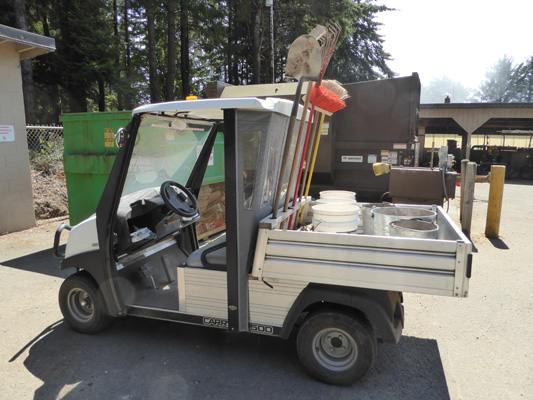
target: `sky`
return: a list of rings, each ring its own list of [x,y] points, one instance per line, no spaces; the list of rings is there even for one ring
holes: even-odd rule
[[[394,60],[388,63],[389,67],[400,76],[408,76],[417,71],[424,86],[433,80],[446,76],[461,83],[467,88],[476,89],[485,78],[485,74],[500,59],[507,55],[517,64],[525,61],[533,55],[533,0],[508,0],[502,1],[480,0],[378,0],[375,2],[397,10],[380,13],[377,20],[384,24],[380,29],[380,34],[385,37],[384,48]]]

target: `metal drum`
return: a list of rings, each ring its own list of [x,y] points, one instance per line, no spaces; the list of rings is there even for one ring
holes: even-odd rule
[[[395,204],[380,203],[382,204],[366,203],[364,204],[360,204],[361,208],[361,222],[359,228],[363,228],[363,233],[366,235],[374,235],[374,222],[372,212],[373,209],[380,207],[395,207]]]
[[[436,213],[434,210],[412,207],[380,207],[372,209],[372,212],[374,220],[374,234],[382,236],[390,236],[389,227],[390,229],[390,223],[394,221],[414,219],[433,222],[436,222]]]
[[[389,228],[390,236],[395,236],[415,238],[436,239],[437,237],[439,227],[435,222],[419,220],[397,220],[399,221],[394,221],[389,224]]]

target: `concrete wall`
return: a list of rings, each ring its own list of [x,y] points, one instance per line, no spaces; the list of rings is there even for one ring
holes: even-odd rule
[[[9,231],[20,230],[35,226],[35,220],[33,206],[32,191],[27,141],[26,134],[20,58],[14,43],[5,41],[0,47],[0,125],[7,125],[14,126],[15,136],[15,142],[0,142],[0,234]]]

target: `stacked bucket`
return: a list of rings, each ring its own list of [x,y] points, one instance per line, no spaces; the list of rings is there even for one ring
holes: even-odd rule
[[[334,190],[320,192],[320,198],[312,208],[313,212],[312,224],[315,231],[322,232],[349,233],[357,233],[360,220],[360,208],[356,202],[356,192]]]
[[[313,206],[312,225],[315,232],[355,233],[382,236],[393,236],[432,239],[438,238],[438,226],[436,222],[436,212],[432,209],[413,206],[404,206],[384,203],[382,204],[356,203],[356,192],[336,190],[320,191],[320,197]]]

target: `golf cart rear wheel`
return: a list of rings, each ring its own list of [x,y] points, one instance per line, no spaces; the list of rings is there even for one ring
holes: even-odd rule
[[[352,316],[346,313],[330,311],[322,311],[309,316],[304,322],[299,331],[297,339],[297,348],[300,361],[308,373],[317,379],[326,383],[338,385],[350,385],[364,377],[372,367],[375,358],[377,345],[375,334],[371,326],[366,320]]]
[[[93,279],[88,273],[81,271],[67,278],[61,286],[59,293],[59,302],[60,308],[65,320],[70,327],[75,330],[82,333],[95,333],[101,330],[107,326],[111,319],[107,312],[102,294]]]

